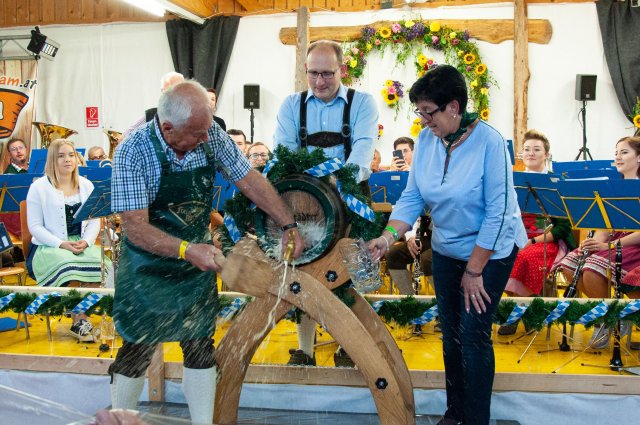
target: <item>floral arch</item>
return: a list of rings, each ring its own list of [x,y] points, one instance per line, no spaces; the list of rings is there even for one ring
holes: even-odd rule
[[[413,60],[418,78],[431,68],[437,65],[434,60],[427,57],[422,51],[427,48],[443,51],[447,63],[459,70],[467,81],[469,97],[482,120],[488,120],[490,113],[488,96],[490,87],[496,84],[482,60],[476,43],[471,41],[467,30],[461,31],[442,25],[437,21],[425,21],[408,19],[381,26],[377,29],[371,26],[366,26],[361,29],[361,38],[355,42],[345,46],[343,65],[341,69],[342,79],[345,85],[351,85],[363,75],[369,53],[376,51],[382,53],[389,46],[394,53],[397,63],[406,64],[409,59]],[[398,108],[398,103],[403,96],[403,91],[397,92],[390,83],[399,83],[388,80],[382,92],[386,105]]]

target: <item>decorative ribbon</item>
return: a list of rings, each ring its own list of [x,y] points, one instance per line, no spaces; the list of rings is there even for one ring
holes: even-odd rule
[[[72,313],[77,314],[84,313],[96,304],[104,295],[102,294],[91,294],[86,297],[77,305],[72,309]]]
[[[567,308],[570,304],[570,302],[568,301],[559,301],[555,309],[545,318],[544,323],[547,327],[550,323],[556,320],[562,316]]]
[[[262,175],[266,177],[271,168],[278,162],[277,158],[273,158],[266,163],[264,168],[262,172]]]
[[[634,313],[639,310],[640,310],[640,300],[635,300],[630,302],[621,310],[619,314],[619,318],[621,319],[630,314]]]
[[[1,310],[7,305],[12,302],[15,297],[15,293],[12,293],[4,297],[0,298],[0,310]]]
[[[378,313],[380,309],[384,303],[384,301],[377,301],[373,303],[372,302],[372,307],[375,312]]]
[[[224,224],[227,229],[232,240],[234,244],[240,240],[241,236],[240,232],[235,222],[229,213],[225,213],[223,220]]]
[[[525,313],[529,306],[527,305],[522,304],[520,305],[516,305],[515,307],[508,317],[506,321],[503,325],[511,325],[517,322],[522,316]]]
[[[337,182],[337,187],[340,194],[343,200],[349,209],[355,213],[359,215],[370,222],[374,222],[374,213],[372,209],[365,203],[359,200],[352,195],[348,194],[343,194],[341,190],[341,186],[340,182]]]
[[[586,313],[580,318],[576,322],[576,324],[586,325],[599,318],[603,316],[607,313],[608,309],[608,305],[603,301],[588,312]]]
[[[226,321],[230,320],[239,309],[246,304],[246,300],[238,297],[233,300],[229,305],[225,307],[218,313],[218,317]]]
[[[51,297],[60,297],[60,294],[54,292],[54,293],[38,295],[32,303],[25,309],[25,313],[29,314],[30,315],[34,315],[40,307],[42,305]]]
[[[315,166],[305,170],[306,173],[319,178],[333,173],[344,167],[344,163],[337,158],[333,158]]]
[[[436,304],[424,312],[421,317],[420,317],[409,322],[410,324],[417,325],[423,325],[428,323],[440,314],[438,312],[438,308],[437,304]]]

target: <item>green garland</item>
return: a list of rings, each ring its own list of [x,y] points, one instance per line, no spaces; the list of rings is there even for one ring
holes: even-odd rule
[[[272,166],[267,176],[270,183],[275,183],[292,174],[302,174],[306,170],[324,162],[329,159],[320,148],[310,152],[304,149],[292,151],[283,146],[278,146],[274,152],[279,161]],[[254,223],[254,212],[250,207],[251,201],[241,193],[237,193],[234,197],[225,201],[225,214],[229,214],[234,220],[242,236]],[[349,237],[370,240],[380,235],[384,226],[384,218],[382,214],[376,212],[373,224],[347,208],[347,217],[351,224]],[[349,164],[331,175],[319,178],[327,184],[333,175],[341,184],[341,190],[344,195],[349,194],[369,205],[369,201],[363,193],[355,177],[358,170],[357,165]],[[220,231],[219,239],[222,244],[224,253],[228,253],[234,245],[225,226]]]

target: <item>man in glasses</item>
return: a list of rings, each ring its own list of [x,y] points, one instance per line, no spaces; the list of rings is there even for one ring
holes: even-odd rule
[[[87,156],[89,160],[98,160],[98,161],[102,160],[107,159],[107,156],[103,148],[99,146],[94,146],[89,149]]]
[[[247,150],[247,157],[253,169],[254,168],[264,166],[268,160],[271,153],[268,147],[264,143],[260,142],[256,142],[249,145],[249,148]]]
[[[340,44],[326,40],[319,40],[309,45],[305,66],[307,76],[308,90],[290,95],[283,102],[278,113],[273,146],[283,145],[293,151],[300,149],[323,149],[326,156],[330,158],[337,158],[348,164],[355,164],[360,168],[356,177],[366,194],[370,193],[367,181],[371,173],[370,166],[374,152],[374,143],[378,135],[378,112],[374,99],[370,94],[348,89],[341,82],[341,67],[343,63],[343,54]],[[297,327],[299,348],[290,350],[291,355],[289,365],[315,365],[313,346],[316,327],[316,323],[304,314]],[[334,357],[336,364],[347,366],[353,364],[341,348]]]
[[[4,174],[19,174],[28,172],[28,158],[26,145],[23,140],[15,138],[7,142],[7,147],[10,157],[10,163],[4,171]]]

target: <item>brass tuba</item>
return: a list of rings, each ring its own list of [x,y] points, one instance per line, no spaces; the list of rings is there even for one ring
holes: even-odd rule
[[[46,123],[39,122],[35,122],[31,123],[37,128],[41,138],[41,148],[48,149],[52,141],[58,139],[63,138],[63,139],[75,134],[78,134],[77,131],[66,128],[58,125]]]
[[[103,132],[107,135],[109,142],[109,152],[108,157],[111,161],[113,158],[115,149],[122,138],[122,134],[123,133],[112,130],[103,129]]]

